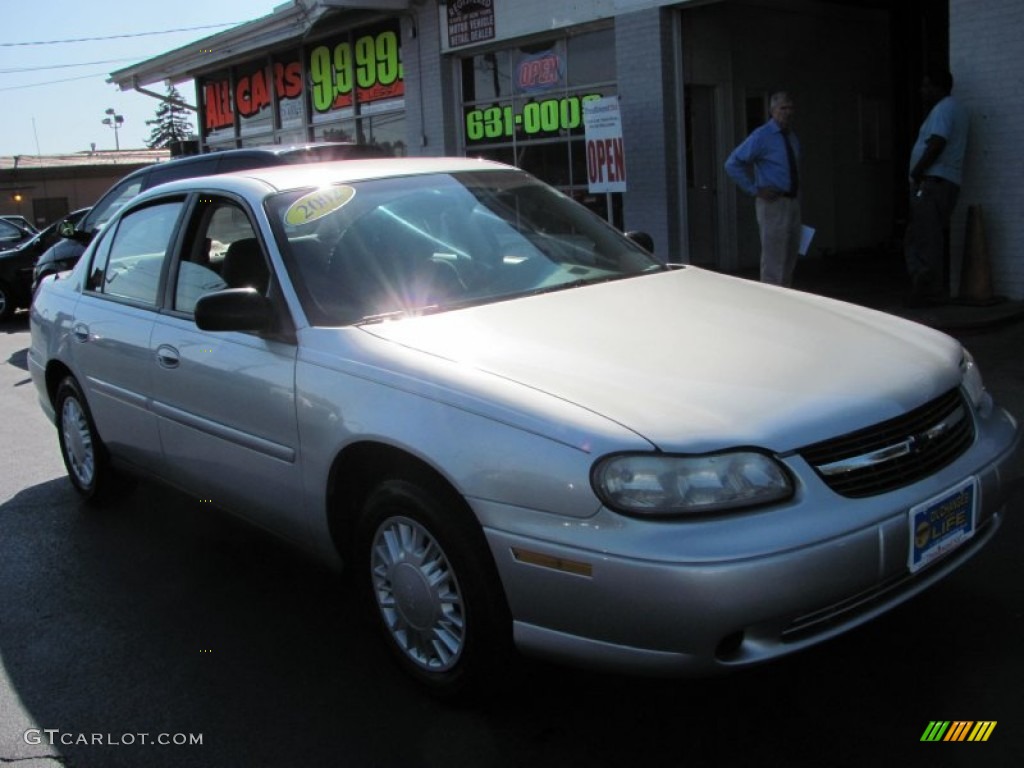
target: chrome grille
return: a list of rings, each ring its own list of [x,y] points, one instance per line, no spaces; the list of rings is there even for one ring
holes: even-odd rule
[[[808,462],[831,489],[844,496],[858,498],[880,494],[908,485],[932,474],[950,463],[963,453],[974,439],[973,420],[958,388],[942,396],[900,417],[801,449],[798,453]]]

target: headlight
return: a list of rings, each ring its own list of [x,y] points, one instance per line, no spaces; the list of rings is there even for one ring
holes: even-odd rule
[[[972,356],[967,350],[963,348],[963,353],[960,364],[961,374],[961,385],[967,397],[975,409],[985,415],[991,408],[992,402],[990,396],[985,389],[980,371]]]
[[[764,504],[789,498],[794,492],[789,476],[780,464],[766,455],[751,451],[738,451],[700,456],[678,456],[655,454],[622,454],[605,457],[595,464],[592,474],[592,484],[596,493],[607,506],[625,513],[650,516],[697,515]]]

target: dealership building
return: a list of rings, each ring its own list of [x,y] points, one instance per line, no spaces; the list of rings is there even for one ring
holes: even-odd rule
[[[923,116],[918,90],[927,69],[947,66],[956,78],[955,94],[973,113],[965,176],[951,241],[955,293],[967,208],[984,212],[984,233],[997,293],[1024,299],[1024,204],[1015,139],[1024,118],[1024,94],[1012,84],[1024,65],[1024,2],[1012,0],[730,0],[291,0],[262,17],[111,74],[113,83],[161,98],[169,84],[195,83],[200,151],[274,143],[357,141],[376,144],[395,155],[453,155],[491,158],[519,166],[571,195],[624,229],[648,231],[660,257],[738,273],[756,266],[759,255],[753,203],[726,178],[722,164],[732,148],[766,118],[768,98],[776,90],[789,90],[796,102],[795,125],[803,146],[801,185],[804,222],[816,229],[814,248],[821,255],[898,246],[907,209],[907,157]],[[586,149],[586,105],[599,99],[617,99],[622,155],[615,191],[594,186],[594,158]]]

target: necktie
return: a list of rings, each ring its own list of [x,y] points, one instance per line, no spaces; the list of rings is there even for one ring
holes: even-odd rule
[[[783,131],[782,134],[784,141],[788,160],[790,179],[790,188],[787,194],[792,197],[796,197],[799,189],[799,178],[795,153],[791,144],[788,131]]]

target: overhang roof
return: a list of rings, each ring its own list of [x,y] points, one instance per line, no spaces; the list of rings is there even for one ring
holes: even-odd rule
[[[81,152],[71,154],[49,155],[28,155],[0,156],[0,171],[23,171],[43,169],[89,167],[119,165],[142,165],[165,161],[170,158],[170,151],[166,149],[127,149],[129,150]]]
[[[410,0],[290,0],[267,15],[111,73],[108,82],[116,83],[123,91],[159,83],[180,83],[216,68],[234,63],[251,55],[303,37],[327,14],[338,11],[399,11],[408,9]]]

